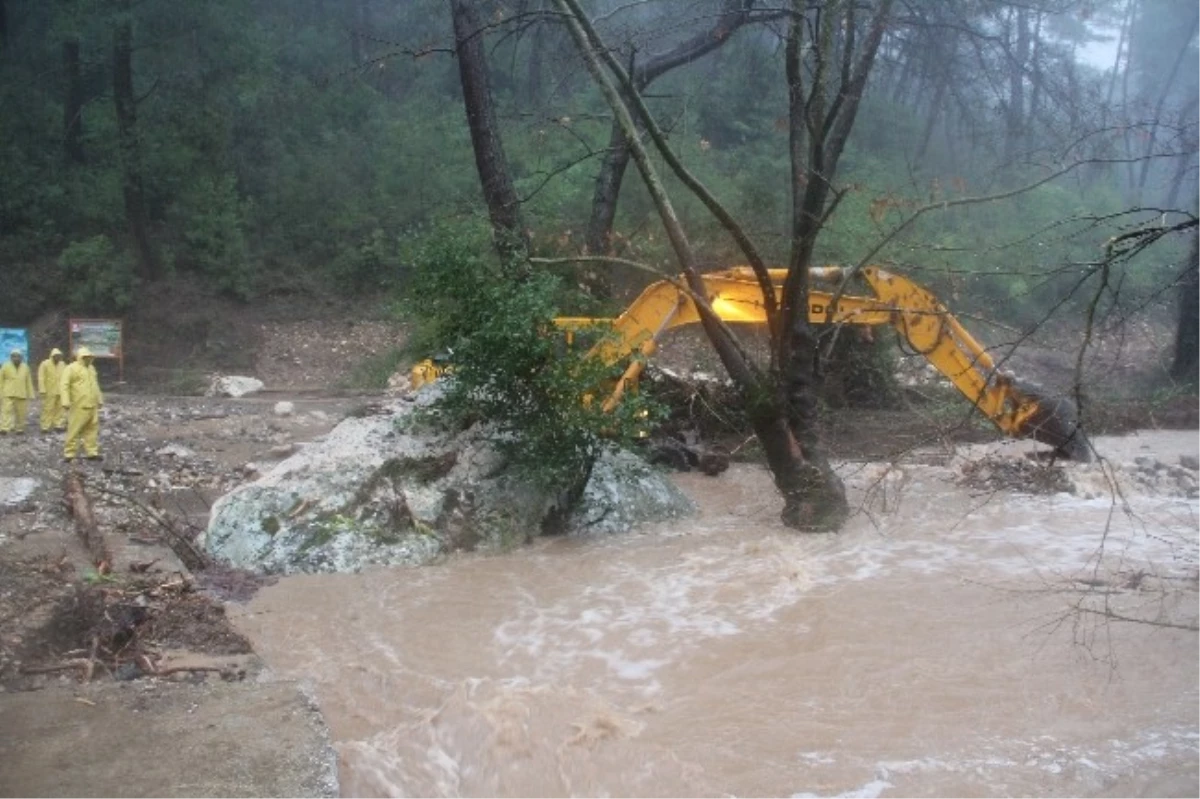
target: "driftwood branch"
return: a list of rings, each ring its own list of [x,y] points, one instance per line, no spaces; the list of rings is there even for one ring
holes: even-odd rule
[[[98,525],[90,503],[85,495],[82,476],[77,471],[69,471],[64,477],[63,489],[67,507],[75,522],[76,532],[87,548],[98,574],[109,574],[113,561],[111,550]]]
[[[107,488],[96,488],[98,492],[123,501],[155,523],[162,532],[169,547],[176,555],[187,569],[193,572],[204,570],[211,565],[211,560],[207,554],[195,544],[187,534],[178,529],[172,519],[158,512],[135,497],[123,492]]]

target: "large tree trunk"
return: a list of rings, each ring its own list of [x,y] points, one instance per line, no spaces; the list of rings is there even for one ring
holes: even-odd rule
[[[882,0],[875,9],[860,48],[856,48],[856,4],[851,2],[825,12],[813,34],[816,38],[805,46],[805,0],[794,0],[785,49],[789,107],[792,212],[790,268],[785,282],[782,310],[782,335],[778,345],[777,362],[782,370],[781,386],[789,427],[799,450],[800,467],[781,484],[778,472],[775,477],[785,498],[784,521],[801,529],[837,529],[849,513],[843,484],[831,467],[820,443],[817,426],[821,369],[818,330],[809,320],[809,274],[815,242],[825,222],[840,158],[848,140],[890,14],[891,0]],[[832,45],[840,30],[845,37],[840,63],[834,60]],[[804,69],[804,59],[811,59],[811,69]],[[836,95],[829,97],[829,87],[836,86]]]
[[[1178,52],[1167,77],[1162,83],[1155,109],[1150,121],[1151,125],[1150,135],[1147,139],[1135,194],[1140,205],[1142,201],[1157,142],[1158,127],[1162,124],[1167,100],[1173,90],[1181,66],[1191,50],[1191,41],[1200,26],[1200,13],[1193,16],[1189,32]]]
[[[1043,16],[1039,11],[1036,16],[1032,39],[1032,50],[1029,65],[1031,84],[1031,95],[1029,101],[1025,124],[1024,134],[1027,139],[1032,139],[1034,135],[1034,130],[1041,108],[1044,89],[1043,73],[1041,65],[1042,54],[1041,35]]]
[[[150,239],[148,213],[141,170],[132,64],[132,21],[130,17],[130,0],[117,0],[118,16],[114,30],[113,57],[113,95],[116,114],[122,174],[122,189],[127,221],[138,255],[139,273],[144,279],[155,280],[159,273],[158,262]]]
[[[738,242],[759,275],[769,319],[775,319],[775,294],[760,259],[740,227],[678,160],[640,96],[635,83],[597,35],[576,0],[555,0],[588,68],[605,97],[629,143],[631,157],[642,176],[699,311],[701,324],[727,372],[746,397],[749,417],[786,505],[781,518],[790,526],[809,531],[835,531],[849,514],[843,487],[819,449],[816,428],[815,364],[818,352],[812,327],[808,325],[807,268],[815,236],[823,223],[830,183],[848,136],[890,12],[891,0],[881,0],[869,27],[869,33],[855,62],[854,4],[847,3],[823,25],[820,42],[827,60],[832,57],[836,26],[844,21],[845,38],[838,92],[829,104],[824,89],[806,98],[800,85],[799,38],[805,12],[804,0],[794,0],[789,48],[789,82],[794,117],[808,125],[793,125],[793,154],[804,149],[803,130],[812,129],[808,166],[803,173],[808,186],[825,183],[799,205],[807,235],[793,242],[793,267],[799,262],[804,274],[790,274],[785,289],[790,314],[787,325],[770,324],[773,339],[778,342],[771,375],[765,375],[750,360],[734,336],[706,305],[704,283],[697,269],[695,256],[631,117],[628,104],[636,105],[639,119],[665,161],[685,185],[696,194]],[[600,58],[621,81],[623,93],[617,89],[599,64]],[[817,69],[813,85],[825,87],[823,70]],[[792,374],[794,365],[809,363]],[[781,363],[782,374],[773,366]]]
[[[66,472],[63,479],[63,487],[67,508],[74,520],[76,532],[87,549],[98,574],[108,574],[111,570],[113,559],[111,549],[96,520],[93,510],[84,490],[83,480],[79,472],[71,470]]]
[[[497,123],[481,29],[473,0],[449,0],[454,29],[456,50],[465,109],[478,172],[493,231],[495,245],[503,260],[510,262],[527,254],[529,247],[528,235],[523,221],[520,202],[512,182]]]
[[[1189,256],[1190,264],[1179,285],[1179,305],[1174,357],[1171,372],[1172,377],[1180,382],[1196,383],[1200,377],[1197,372],[1200,368],[1200,249],[1200,239],[1194,238],[1191,252]]]
[[[725,0],[722,9],[713,26],[681,42],[670,50],[653,57],[641,65],[636,65],[631,76],[637,91],[641,92],[660,76],[679,66],[692,62],[713,51],[729,40],[731,34],[749,22],[754,4],[753,0]],[[610,253],[614,220],[624,175],[630,160],[629,141],[620,125],[614,121],[610,134],[608,149],[596,178],[592,209],[585,240],[587,251],[592,254],[601,255]]]
[[[919,169],[925,158],[942,106],[948,84],[952,78],[947,72],[941,72],[936,80],[936,89],[930,105],[927,118],[918,149],[914,157],[914,166]]]
[[[816,428],[819,391],[818,333],[808,319],[809,263],[833,176],[826,172],[826,81],[834,21],[832,12],[823,21],[814,41],[805,47],[805,8],[802,0],[793,0],[793,15],[789,22],[785,53],[785,65],[788,89],[792,216],[791,221],[791,254],[782,305],[783,324],[776,361],[781,369],[781,401],[794,451],[792,468],[771,467],[785,503],[783,518],[786,524],[802,529],[837,529],[849,513],[844,488],[822,452]],[[806,91],[804,62],[806,50],[824,52],[824,58],[817,59]]]
[[[82,118],[83,104],[83,88],[80,61],[80,45],[77,39],[67,39],[62,46],[63,64],[65,81],[64,94],[64,150],[68,161],[78,164],[84,163],[83,130]]]
[[[567,25],[595,81],[600,87],[630,143],[631,158],[637,166],[662,221],[673,250],[691,289],[695,292],[703,328],[727,371],[746,396],[752,425],[761,444],[777,485],[785,497],[784,521],[791,524],[802,517],[791,510],[797,505],[796,491],[811,481],[811,468],[802,461],[800,448],[795,441],[779,398],[745,357],[727,329],[703,307],[704,288],[690,244],[643,144],[635,135],[636,127],[625,100],[597,63],[604,46],[597,41],[589,42],[583,28],[586,19],[575,0],[555,0],[568,19]],[[837,529],[835,524],[820,529]]]
[[[1132,56],[1132,47],[1134,39],[1132,32],[1137,28],[1138,0],[1130,0],[1128,13],[1129,25],[1129,32],[1126,37],[1126,53],[1124,67],[1121,78],[1121,107],[1127,123],[1132,121],[1132,110],[1130,104],[1129,81],[1133,63]],[[1122,135],[1124,147],[1123,157],[1127,159],[1125,166],[1126,180],[1124,194],[1127,205],[1135,205],[1134,197],[1136,166],[1134,162],[1135,155],[1131,137],[1131,123],[1122,126]]]
[[[529,59],[527,65],[525,93],[527,102],[533,106],[537,106],[541,101],[543,93],[544,70],[543,66],[545,51],[547,44],[547,32],[548,22],[544,19],[538,19],[531,24],[530,47]],[[544,0],[537,3],[536,13],[543,15],[546,11]]]
[[[588,253],[600,255],[612,252],[611,239],[623,177],[630,159],[629,141],[625,137],[618,123],[614,123],[610,132],[609,147],[602,160],[597,176],[586,237],[586,248]]]
[[[1186,178],[1195,177],[1196,173],[1191,153],[1177,158],[1178,165],[1171,182],[1170,188],[1164,205],[1165,209],[1175,209]]]
[[[367,20],[368,14],[366,6],[366,0],[351,0],[351,27],[350,34],[351,56],[354,65],[361,65],[365,57],[365,51],[363,38],[368,26]]]
[[[1006,162],[1011,163],[1024,137],[1026,104],[1025,97],[1025,75],[1030,49],[1028,10],[1023,6],[1016,9],[1016,40],[1008,62],[1010,87],[1006,117],[1006,128],[1004,157]]]

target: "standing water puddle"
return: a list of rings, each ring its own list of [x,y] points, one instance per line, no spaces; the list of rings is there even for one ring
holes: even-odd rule
[[[702,515],[607,540],[547,540],[505,555],[456,557],[437,567],[286,577],[231,615],[278,675],[311,683],[334,735],[345,795],[728,795],[878,796],[899,795],[1198,795],[1197,640],[1196,621],[1197,499],[1126,487],[1124,499],[982,493],[959,486],[946,466],[847,464],[842,471],[861,510],[838,536],[800,536],[778,524],[779,500],[764,469],[738,465],[718,479],[682,474],[678,481],[700,504]],[[1195,433],[1154,433],[1096,442],[1122,471],[1148,453],[1170,465],[1198,450]],[[1153,620],[1155,625],[1113,621],[1102,613]]]

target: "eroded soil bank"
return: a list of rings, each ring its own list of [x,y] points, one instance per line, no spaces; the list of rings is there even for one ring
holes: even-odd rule
[[[213,498],[332,426],[357,400],[295,400],[292,414],[275,414],[275,399],[233,401],[170,397],[131,397],[112,394],[101,425],[105,461],[76,466],[112,556],[108,574],[100,574],[63,504],[62,437],[30,435],[0,441],[0,744],[0,796],[253,795],[329,796],[338,793],[336,762],[325,723],[311,695],[300,685],[271,673],[229,623],[223,603],[247,598],[262,582],[223,568],[195,572],[176,555],[155,515],[172,518],[176,531],[188,537],[203,525]]]

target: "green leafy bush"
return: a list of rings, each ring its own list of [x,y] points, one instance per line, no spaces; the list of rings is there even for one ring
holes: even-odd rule
[[[611,414],[601,411],[604,388],[621,371],[587,355],[586,349],[567,347],[565,337],[551,322],[569,296],[560,277],[500,264],[491,255],[486,230],[439,228],[415,240],[412,252],[413,276],[406,301],[410,311],[418,320],[423,342],[451,349],[454,376],[438,409],[457,421],[487,420],[492,426],[496,443],[529,478],[553,486],[571,486],[587,473],[593,458],[606,446],[631,442],[656,411],[644,397],[628,396]]]
[[[246,204],[239,196],[233,175],[202,176],[184,193],[179,210],[183,218],[183,247],[178,256],[180,262],[191,266],[211,279],[218,290],[241,299],[248,299],[253,293],[253,276],[244,230],[244,220],[247,214]]]
[[[348,293],[361,293],[374,290],[385,290],[397,283],[400,267],[396,242],[379,228],[375,228],[358,242],[342,249],[334,259],[331,265],[332,276],[339,287]]]
[[[97,235],[85,240],[71,244],[59,256],[58,262],[63,272],[68,302],[73,310],[100,313],[125,311],[132,303],[137,284],[133,258],[127,252],[117,249],[106,235]]]

